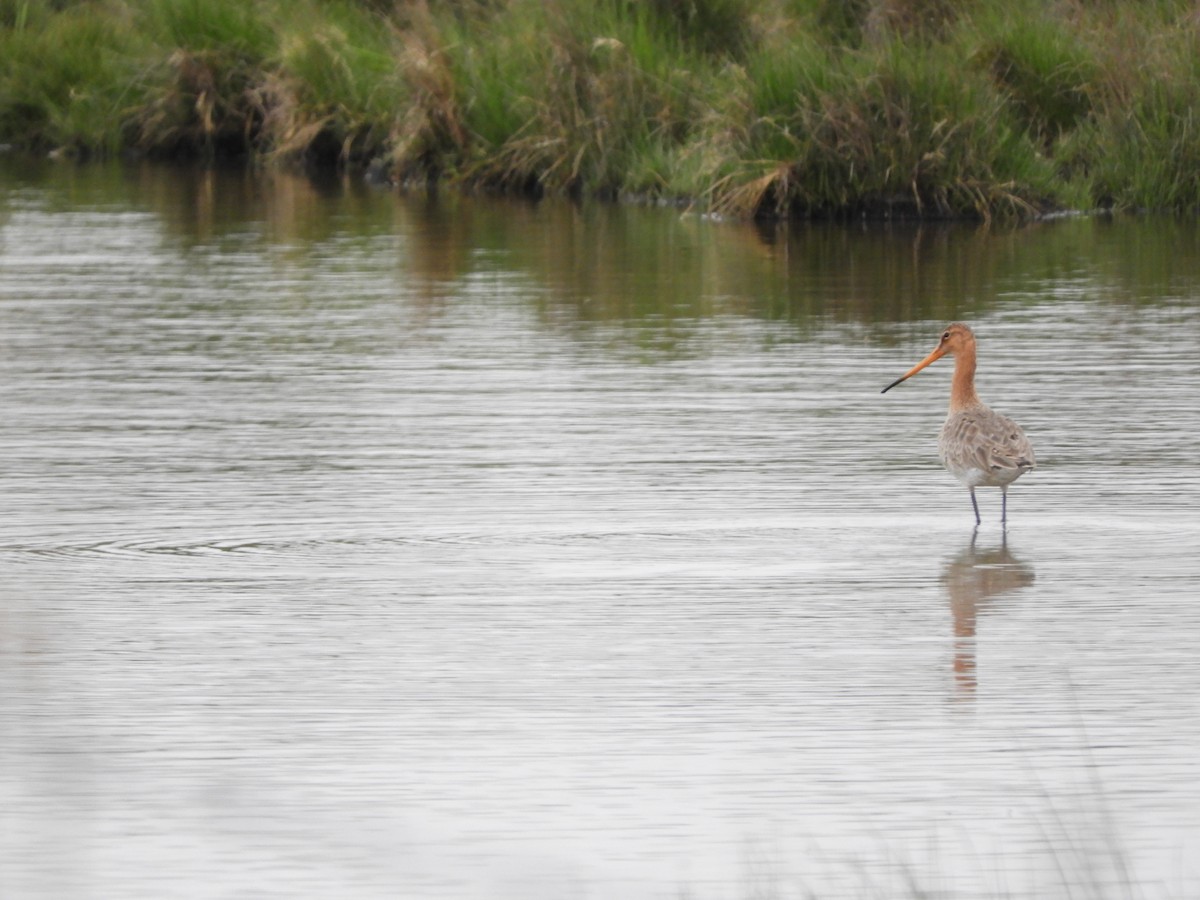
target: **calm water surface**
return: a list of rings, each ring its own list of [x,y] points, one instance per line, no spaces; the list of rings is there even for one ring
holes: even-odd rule
[[[1200,233],[1191,222],[1065,220],[1008,233],[964,228],[757,229],[663,211],[400,197],[347,184],[172,170],[27,166],[8,158],[0,169],[0,890],[2,898],[398,897],[417,898],[1155,897],[1200,897],[1200,473]],[[980,492],[984,523],[975,535],[969,499],[935,458],[952,366],[946,360],[883,397],[879,390],[927,353],[946,320],[968,319],[980,335],[980,394],[1026,426],[1041,466],[1012,487],[1008,534],[999,529],[999,494]]]

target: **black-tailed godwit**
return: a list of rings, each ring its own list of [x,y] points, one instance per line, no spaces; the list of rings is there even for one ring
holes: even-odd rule
[[[884,393],[947,354],[954,356],[955,364],[948,416],[940,433],[939,450],[943,465],[969,489],[977,526],[981,521],[975,494],[975,487],[1000,487],[1002,494],[1002,523],[1006,523],[1007,487],[1036,464],[1032,446],[1020,426],[1010,419],[992,410],[979,399],[974,386],[976,363],[976,338],[970,327],[958,321],[947,326],[934,350],[923,360],[901,377],[883,389]]]

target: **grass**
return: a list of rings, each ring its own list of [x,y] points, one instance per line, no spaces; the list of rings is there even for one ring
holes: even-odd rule
[[[402,45],[397,31],[351,3],[334,1],[323,4],[296,4],[285,28],[280,28],[277,63],[259,89],[266,127],[262,144],[275,158],[290,159],[308,156],[325,161],[370,159],[386,150],[400,111],[411,103],[412,93],[396,62]]]
[[[0,140],[41,148],[92,149],[115,150],[127,137],[114,123],[122,118],[122,110],[146,101],[140,89],[138,60],[145,55],[142,37],[125,29],[120,15],[96,15],[90,10],[68,7],[60,11],[45,3],[0,0],[0,105]]]
[[[1185,0],[1149,0],[1143,3],[1013,0],[450,0],[441,3],[350,0],[0,0],[0,142],[36,151],[250,158],[278,165],[371,166],[399,181],[444,181],[475,189],[578,196],[666,198],[732,216],[1024,218],[1061,208],[1195,210],[1200,204],[1200,18]]]

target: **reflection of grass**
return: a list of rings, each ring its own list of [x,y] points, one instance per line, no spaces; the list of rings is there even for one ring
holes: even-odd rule
[[[328,164],[369,162],[399,178],[444,178],[511,191],[688,198],[733,215],[866,213],[934,215],[1018,216],[1060,205],[1189,206],[1200,204],[1200,134],[1191,115],[1200,100],[1200,66],[1193,48],[1200,28],[1190,4],[1175,0],[1135,5],[933,0],[639,0],[449,0],[438,4],[320,0],[0,0],[0,140],[29,146],[217,155],[233,153]]]
[[[988,835],[996,824],[965,804],[962,811],[978,819],[965,818],[953,844],[965,849],[954,867],[946,862],[954,848],[941,827],[919,820],[899,834],[874,834],[873,848],[839,857],[817,847],[798,861],[783,852],[746,854],[744,887],[738,895],[757,900],[783,900],[790,897],[819,898],[826,895],[903,900],[968,896],[1004,900],[1028,897],[1053,897],[1071,900],[1119,900],[1147,896],[1176,897],[1169,881],[1138,882],[1109,805],[1080,711],[1076,709],[1078,755],[1072,754],[1077,781],[1050,789],[1040,775],[1028,747],[1020,752],[1026,795],[1036,806],[1005,820],[1024,824],[1029,836],[1017,844],[981,846],[978,835]],[[924,860],[913,859],[911,848],[920,846]],[[679,895],[700,900],[704,895],[682,890]],[[1174,889],[1183,890],[1182,880]]]
[[[826,896],[910,900],[965,897],[1017,900],[1028,897],[1058,897],[1070,900],[1127,900],[1148,895],[1174,897],[1163,883],[1139,884],[1132,875],[1126,853],[1120,845],[1110,821],[1096,810],[1084,811],[1086,822],[1074,824],[1065,813],[1053,810],[1031,823],[1040,833],[1040,847],[986,857],[970,842],[956,872],[949,862],[949,847],[935,834],[924,844],[922,861],[890,844],[886,837],[877,839],[874,851],[839,856],[820,846],[809,850],[799,863],[779,848],[767,854],[755,846],[744,855],[740,888],[715,894],[682,886],[675,895],[690,900],[703,900],[710,896],[732,896],[758,900],[790,900],[795,897],[816,900]]]

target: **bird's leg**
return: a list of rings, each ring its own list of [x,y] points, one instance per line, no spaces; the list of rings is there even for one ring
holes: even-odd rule
[[[1006,512],[1007,490],[1007,486],[1002,486],[1002,517],[1001,519],[1002,525],[1006,525]]]
[[[974,489],[972,486],[969,490],[971,499],[976,519],[976,526],[978,527],[981,523],[981,519],[978,507]]]

